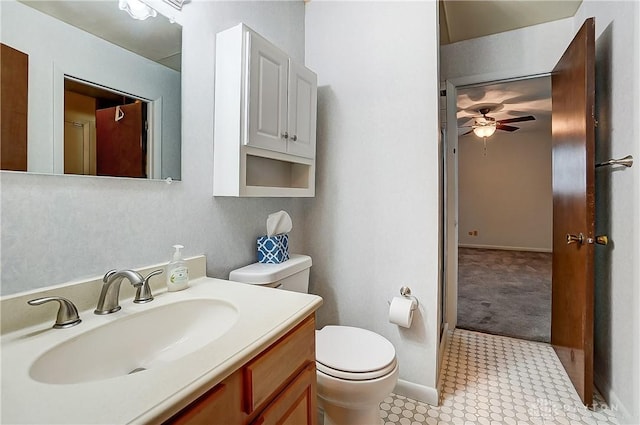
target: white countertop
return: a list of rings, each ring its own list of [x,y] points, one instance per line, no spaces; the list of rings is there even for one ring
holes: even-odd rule
[[[322,304],[322,299],[317,296],[259,287],[204,277],[190,281],[190,288],[177,292],[155,291],[155,300],[147,304],[133,304],[131,299],[121,301],[122,310],[106,316],[93,315],[93,309],[79,312],[83,323],[68,329],[51,329],[53,320],[4,334],[1,339],[2,353],[1,424],[31,423],[46,424],[88,424],[161,423],[221,381],[312,313]],[[36,381],[29,376],[30,365],[46,350],[68,339],[122,317],[177,301],[204,298],[222,299],[233,304],[238,308],[238,320],[227,333],[199,350],[163,366],[130,375],[79,384],[47,384]],[[117,345],[118,341],[106,341]]]

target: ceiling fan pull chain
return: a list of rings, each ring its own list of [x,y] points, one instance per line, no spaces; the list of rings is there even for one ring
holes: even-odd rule
[[[486,143],[487,139],[485,136],[483,139],[483,156],[486,156],[487,152],[487,145]]]

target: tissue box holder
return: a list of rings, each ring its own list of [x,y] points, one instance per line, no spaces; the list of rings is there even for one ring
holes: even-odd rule
[[[262,236],[257,239],[257,255],[259,263],[269,263],[276,264],[281,263],[289,259],[288,242],[288,234],[282,234],[269,237],[270,236]]]

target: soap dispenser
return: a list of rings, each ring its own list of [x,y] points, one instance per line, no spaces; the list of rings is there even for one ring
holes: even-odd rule
[[[172,260],[167,265],[166,281],[167,287],[169,291],[177,291],[185,289],[189,286],[189,282],[188,269],[186,263],[182,258],[181,249],[185,247],[181,245],[174,245],[173,247],[175,250]]]

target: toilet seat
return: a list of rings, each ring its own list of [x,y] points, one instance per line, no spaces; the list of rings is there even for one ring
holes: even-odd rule
[[[387,339],[373,332],[359,328],[344,326],[325,326],[324,328],[316,332],[316,365],[318,371],[336,378],[353,381],[360,381],[376,379],[384,376],[392,372],[397,364],[395,349]]]

